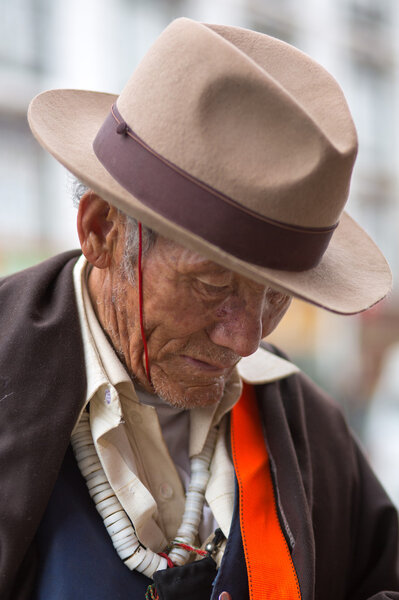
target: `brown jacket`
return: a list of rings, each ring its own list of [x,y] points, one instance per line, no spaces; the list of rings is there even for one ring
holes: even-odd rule
[[[377,481],[348,429],[337,407],[304,375],[295,375],[276,383],[258,386],[257,393],[264,420],[266,437],[272,464],[281,522],[289,544],[304,600],[399,600],[397,517],[396,512]],[[55,257],[33,268],[4,279],[0,283],[0,581],[0,597],[4,600],[25,600],[29,598],[35,575],[36,559],[34,537],[57,477],[84,396],[85,372],[81,339],[72,283],[72,271],[78,253],[72,252]]]

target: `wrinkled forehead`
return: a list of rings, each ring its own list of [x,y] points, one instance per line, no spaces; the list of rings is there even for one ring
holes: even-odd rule
[[[157,237],[157,241],[153,248],[153,252],[166,253],[171,261],[175,263],[178,266],[200,271],[204,270],[208,271],[234,274],[234,272],[220,265],[197,252],[182,245],[170,239],[164,237],[158,234]]]
[[[166,260],[176,271],[182,274],[190,274],[195,276],[208,275],[218,280],[216,281],[227,283],[234,280],[251,287],[259,288],[260,287],[264,288],[271,293],[276,293],[281,296],[288,297],[290,294],[273,283],[258,283],[249,278],[211,260],[198,252],[170,239],[163,236],[157,232],[155,243],[151,249],[154,254],[156,259],[159,258],[162,262]]]

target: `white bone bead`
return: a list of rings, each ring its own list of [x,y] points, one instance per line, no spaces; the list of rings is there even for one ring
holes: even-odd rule
[[[136,543],[131,543],[127,548],[123,549],[118,549],[118,554],[122,560],[125,560],[129,558],[136,550],[139,545],[138,541],[134,542]]]
[[[72,439],[74,446],[74,448],[79,448],[87,445],[88,446],[93,446],[92,439],[89,431],[84,433],[82,432],[73,437]]]
[[[88,421],[88,416],[86,412],[86,414],[82,413],[79,422],[76,426],[75,428],[75,432],[81,428],[83,428],[86,424]]]
[[[181,533],[184,528],[189,528],[190,530],[194,527],[195,529],[195,524],[198,519],[200,519],[201,515],[202,514],[195,515],[185,513],[184,518],[180,527],[179,526],[178,534],[179,536],[184,535]],[[191,519],[189,518],[192,517]]]
[[[82,435],[87,435],[87,433],[90,433],[90,426],[88,422],[82,423],[82,421],[80,421],[74,433],[71,437],[71,439],[76,440]]]
[[[79,449],[76,453],[76,457],[78,461],[79,461],[88,457],[93,456],[97,457],[97,454],[95,449],[93,445],[88,445]]]
[[[128,538],[128,536],[132,534],[133,530],[133,534],[136,538],[133,528],[132,529],[131,525],[129,521],[129,526],[114,534],[113,533],[112,539],[114,543],[114,545],[120,541]]]
[[[96,503],[97,510],[101,510],[107,508],[111,506],[116,505],[120,507],[120,510],[122,510],[121,504],[120,503],[116,497],[116,496],[113,495],[100,501]]]
[[[198,477],[198,473],[195,479],[194,477],[188,489],[189,491],[194,493],[203,494],[207,484],[208,480],[208,474],[203,474],[201,473]]]
[[[91,434],[89,425],[86,425],[83,429],[83,427],[78,429],[71,438],[75,444],[83,440],[90,438]]]
[[[119,510],[113,514],[103,520],[106,527],[115,523],[123,518],[127,518],[124,511],[123,510]]]
[[[98,465],[99,463],[100,465],[98,457],[95,453],[94,455],[88,456],[84,458],[82,456],[79,460],[79,464],[82,471],[83,470],[92,465],[94,464]]]
[[[147,576],[148,577],[152,577],[154,573],[156,570],[160,570],[160,565],[164,560],[165,566],[164,568],[167,568],[167,562],[165,558],[160,556],[155,553],[153,553],[152,559],[150,563],[145,569],[141,571],[143,575]]]
[[[204,499],[200,497],[196,494],[190,494],[188,498],[187,499],[187,506],[186,510],[202,510],[203,500]]]
[[[139,543],[135,535],[131,532],[128,537],[125,538],[114,543],[114,546],[118,553],[122,550],[133,547],[136,548],[136,545],[139,544]],[[131,550],[130,554],[132,554],[134,550]]]
[[[79,423],[80,424],[81,424],[89,420],[89,413],[86,411],[82,411],[81,417]]]
[[[98,470],[88,474],[88,475],[85,476],[86,482],[87,483],[91,481],[93,479],[100,473],[102,473],[105,477],[105,474],[100,464],[98,466]],[[106,478],[106,482],[109,484],[108,480]]]
[[[101,484],[99,485],[94,487],[93,490],[89,490],[89,492],[94,492],[93,495],[93,499],[95,503],[96,504],[114,495],[113,491],[108,484]],[[103,488],[104,489],[99,490],[100,486],[107,486]]]
[[[91,447],[91,443],[89,439],[87,441],[83,440],[76,443],[73,447],[75,455],[76,457],[77,452],[82,449]]]
[[[169,553],[169,557],[175,564],[180,565],[182,565],[186,563],[190,555],[191,554],[187,551],[183,549],[179,548],[175,548]]]
[[[192,545],[192,542],[195,537],[196,533],[196,528],[192,527],[187,524],[184,525],[186,526],[182,526],[179,530],[179,535],[186,544]]]
[[[198,492],[202,492],[205,490],[209,477],[209,473],[199,472],[201,473],[196,473],[191,482],[190,483],[189,489],[196,490],[200,491]]]
[[[127,517],[124,517],[113,523],[108,526],[106,526],[107,530],[111,536],[116,533],[129,526],[130,522]]]
[[[125,561],[124,562],[127,567],[131,570],[134,570],[138,564],[140,564],[142,561],[146,552],[146,550],[141,546],[139,546],[132,556]]]
[[[137,565],[136,570],[137,570],[142,573],[145,571],[152,561],[154,554],[151,550],[147,549],[146,549],[141,562]]]
[[[84,477],[89,476],[92,474],[100,472],[101,468],[101,465],[97,462],[96,462],[81,469],[81,472]]]
[[[119,502],[114,503],[114,504],[107,506],[103,508],[96,507],[99,513],[104,520],[109,517],[116,513],[116,512],[121,510],[121,506]]]
[[[201,512],[198,510],[189,510],[185,512],[185,520],[189,525],[195,524],[197,520],[201,517]]]
[[[198,455],[193,457],[191,461],[192,467],[193,472],[199,471],[206,470],[207,462],[208,462],[205,456],[200,456]]]
[[[88,488],[90,489],[102,483],[106,483],[107,479],[104,472],[98,472],[94,474],[94,475],[87,483]]]

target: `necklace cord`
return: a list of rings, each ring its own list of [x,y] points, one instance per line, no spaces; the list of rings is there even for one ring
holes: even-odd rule
[[[166,552],[159,552],[158,555],[166,559],[168,568],[172,568],[176,566],[175,565]]]

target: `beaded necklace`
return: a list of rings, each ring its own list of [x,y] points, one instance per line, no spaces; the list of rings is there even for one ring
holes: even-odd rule
[[[141,545],[130,520],[111,487],[102,466],[95,447],[90,428],[89,415],[85,410],[71,438],[72,447],[80,470],[85,479],[90,494],[109,534],[116,551],[126,566],[131,570],[135,570],[151,578],[156,571],[167,568],[171,561],[176,565],[183,565],[189,560],[190,550],[181,546],[193,546],[200,524],[205,498],[205,492],[209,479],[210,473],[209,468],[216,444],[217,431],[216,427],[212,428],[200,454],[193,457],[190,462],[191,470],[190,482],[186,496],[184,515],[175,539],[171,544],[172,548],[168,555],[160,555]]]

